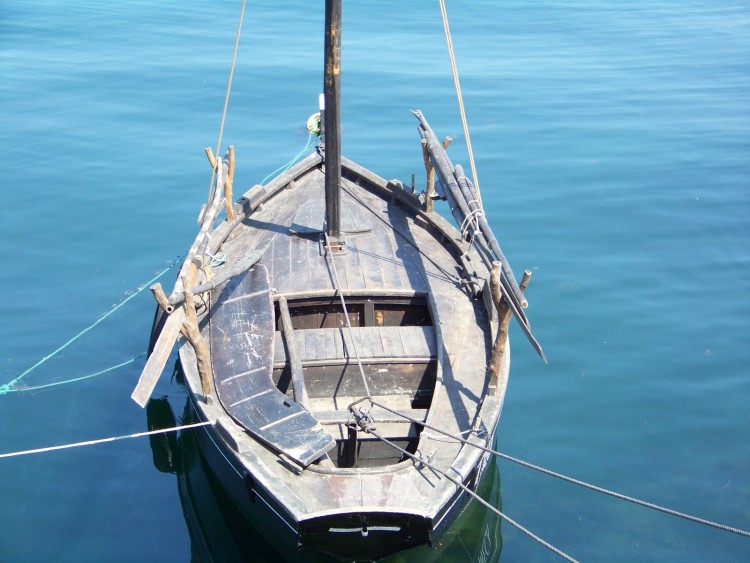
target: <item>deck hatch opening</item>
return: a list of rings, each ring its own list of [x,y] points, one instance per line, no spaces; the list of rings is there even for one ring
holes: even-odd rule
[[[346,298],[349,320],[352,327],[379,326],[383,327],[404,326],[434,326],[425,296],[416,296],[403,298],[391,297],[360,297],[352,296]],[[342,328],[346,326],[346,320],[339,297],[333,295],[329,298],[312,298],[287,301],[293,329],[297,330],[327,328]],[[275,303],[275,322],[276,330],[282,330],[278,303]]]

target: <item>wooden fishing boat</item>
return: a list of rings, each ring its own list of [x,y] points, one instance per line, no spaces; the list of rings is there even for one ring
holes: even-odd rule
[[[424,192],[384,179],[339,155],[340,0],[326,1],[326,51],[321,143],[313,153],[263,186],[255,186],[232,204],[233,148],[219,161],[208,154],[216,173],[213,194],[200,217],[201,228],[169,297],[157,286],[152,288],[160,305],[151,354],[133,398],[145,404],[177,338],[194,419],[210,424],[196,430],[198,443],[211,470],[250,521],[262,522],[274,541],[350,559],[375,559],[416,545],[435,544],[472,497],[487,461],[487,453],[472,445],[491,447],[502,407],[509,371],[508,324],[513,316],[541,355],[524,312],[523,280],[519,286],[483,214],[475,188],[451,160],[423,115],[416,111],[428,182]],[[454,227],[432,208],[435,199],[446,199],[459,228]],[[227,217],[216,223],[222,209]]]

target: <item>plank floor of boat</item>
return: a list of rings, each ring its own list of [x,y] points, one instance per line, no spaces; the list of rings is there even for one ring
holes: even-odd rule
[[[354,349],[359,352],[360,357],[377,360],[393,359],[423,361],[428,361],[437,357],[435,331],[433,326],[408,326],[386,327],[381,326],[369,327],[352,327],[351,336],[347,328],[327,328],[296,330],[294,335],[302,362],[334,362],[355,360]],[[283,336],[282,332],[276,332],[274,339],[274,363],[278,365],[287,361]]]

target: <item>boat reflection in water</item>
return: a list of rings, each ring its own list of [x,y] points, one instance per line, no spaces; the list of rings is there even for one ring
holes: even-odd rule
[[[332,561],[331,556],[307,550],[300,551],[297,545],[272,545],[268,540],[276,535],[267,522],[257,522],[238,508],[209,469],[198,447],[195,434],[200,428],[177,433],[173,432],[151,436],[151,444],[154,466],[161,472],[175,474],[180,498],[191,541],[192,562],[233,562],[237,561],[276,562],[280,560],[311,563]],[[499,560],[502,544],[500,518],[477,502],[471,502],[451,528],[434,547],[423,546],[408,550],[382,560],[389,562],[469,561],[483,563]],[[177,426],[174,408],[183,410],[182,424],[192,423],[186,389],[180,384],[181,376],[178,364],[170,398],[152,398],[147,406],[148,430]],[[478,491],[482,498],[500,509],[500,477],[495,458],[491,458]]]

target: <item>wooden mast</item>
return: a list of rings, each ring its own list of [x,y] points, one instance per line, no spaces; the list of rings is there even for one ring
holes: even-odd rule
[[[333,239],[339,239],[341,234],[340,223],[341,148],[340,115],[341,24],[342,8],[342,0],[326,0],[325,14],[324,85],[324,100],[325,186],[326,216],[326,231],[328,236]]]

